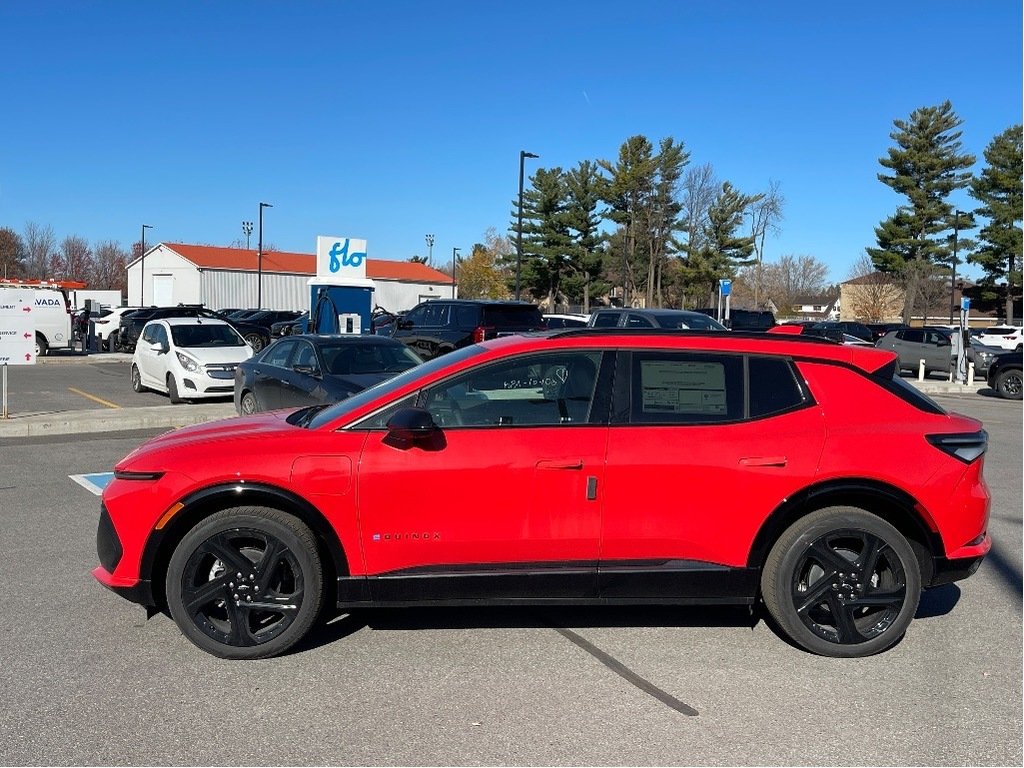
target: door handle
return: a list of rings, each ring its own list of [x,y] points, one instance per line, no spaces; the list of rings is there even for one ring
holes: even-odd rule
[[[537,462],[536,467],[538,469],[580,470],[584,468],[583,459],[561,459],[559,460],[541,460]]]
[[[787,465],[787,457],[783,456],[759,456],[757,457],[746,457],[739,460],[740,465],[754,467],[783,467]]]

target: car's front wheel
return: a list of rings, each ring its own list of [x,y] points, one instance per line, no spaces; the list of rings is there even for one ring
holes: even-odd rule
[[[995,388],[997,392],[1002,398],[1022,400],[1022,373],[1020,370],[1010,369],[998,374],[995,381]]]
[[[882,652],[896,643],[905,633],[917,609],[921,591],[920,566],[906,538],[893,526],[868,512],[852,507],[831,507],[811,513],[797,521],[779,537],[766,560],[761,582],[763,599],[772,617],[793,642],[816,654],[838,657],[860,657]]]
[[[306,635],[319,614],[324,592],[323,568],[312,531],[299,520],[276,509],[261,507],[240,507],[220,511],[207,518],[186,534],[171,556],[166,576],[166,595],[170,614],[188,639],[203,650],[221,658],[240,659],[266,658],[282,653]]]
[[[169,399],[172,404],[178,404],[182,402],[174,375],[170,373],[168,373],[166,381]]]

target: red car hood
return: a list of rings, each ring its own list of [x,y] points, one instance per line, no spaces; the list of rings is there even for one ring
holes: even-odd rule
[[[130,470],[133,463],[151,457],[155,454],[175,453],[181,450],[187,450],[199,443],[203,444],[204,450],[209,452],[211,443],[221,443],[244,439],[266,439],[285,432],[293,432],[298,428],[287,423],[286,418],[292,411],[282,410],[259,413],[251,416],[235,417],[176,429],[151,439],[140,446],[117,464],[114,470]]]

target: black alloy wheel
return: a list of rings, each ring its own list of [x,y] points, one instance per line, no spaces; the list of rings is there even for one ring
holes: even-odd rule
[[[224,510],[205,519],[186,535],[171,557],[166,577],[166,592],[169,611],[185,636],[201,649],[221,658],[240,659],[266,658],[284,652],[305,635],[318,617],[324,592],[322,566],[313,534],[304,523],[278,510],[261,507],[244,507]]]
[[[766,562],[762,577],[762,595],[771,615],[792,641],[809,651],[825,656],[854,657],[871,655],[888,649],[904,635],[917,609],[921,590],[920,568],[916,557],[906,538],[890,524],[862,510],[849,507],[834,507],[816,511],[793,524],[777,541]]]
[[[995,385],[996,392],[1003,398],[1020,400],[1024,391],[1022,388],[1022,370],[1011,369],[1000,372],[996,378]]]

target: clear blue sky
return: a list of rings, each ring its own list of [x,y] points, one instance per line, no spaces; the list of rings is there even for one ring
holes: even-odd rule
[[[1020,0],[853,2],[606,1],[484,2],[68,2],[12,0],[0,5],[0,224],[22,232],[26,221],[52,226],[56,235],[118,240],[126,247],[139,238],[141,223],[154,225],[146,240],[228,244],[241,236],[241,220],[256,220],[259,200],[274,204],[264,216],[264,240],[282,249],[313,253],[318,233],[367,238],[370,257],[400,259],[426,252],[425,233],[435,233],[434,260],[448,261],[453,245],[467,251],[491,225],[506,232],[518,182],[518,152],[523,149],[542,155],[526,167],[572,167],[582,159],[613,158],[629,135],[683,140],[694,164],[711,163],[719,177],[752,194],[779,180],[786,202],[782,234],[766,243],[767,261],[786,253],[814,255],[828,264],[840,281],[902,199],[876,180],[895,119],[948,98],[963,120],[963,146],[978,156],[995,135],[1022,119],[1022,21]],[[974,207],[965,194],[953,203]]]

